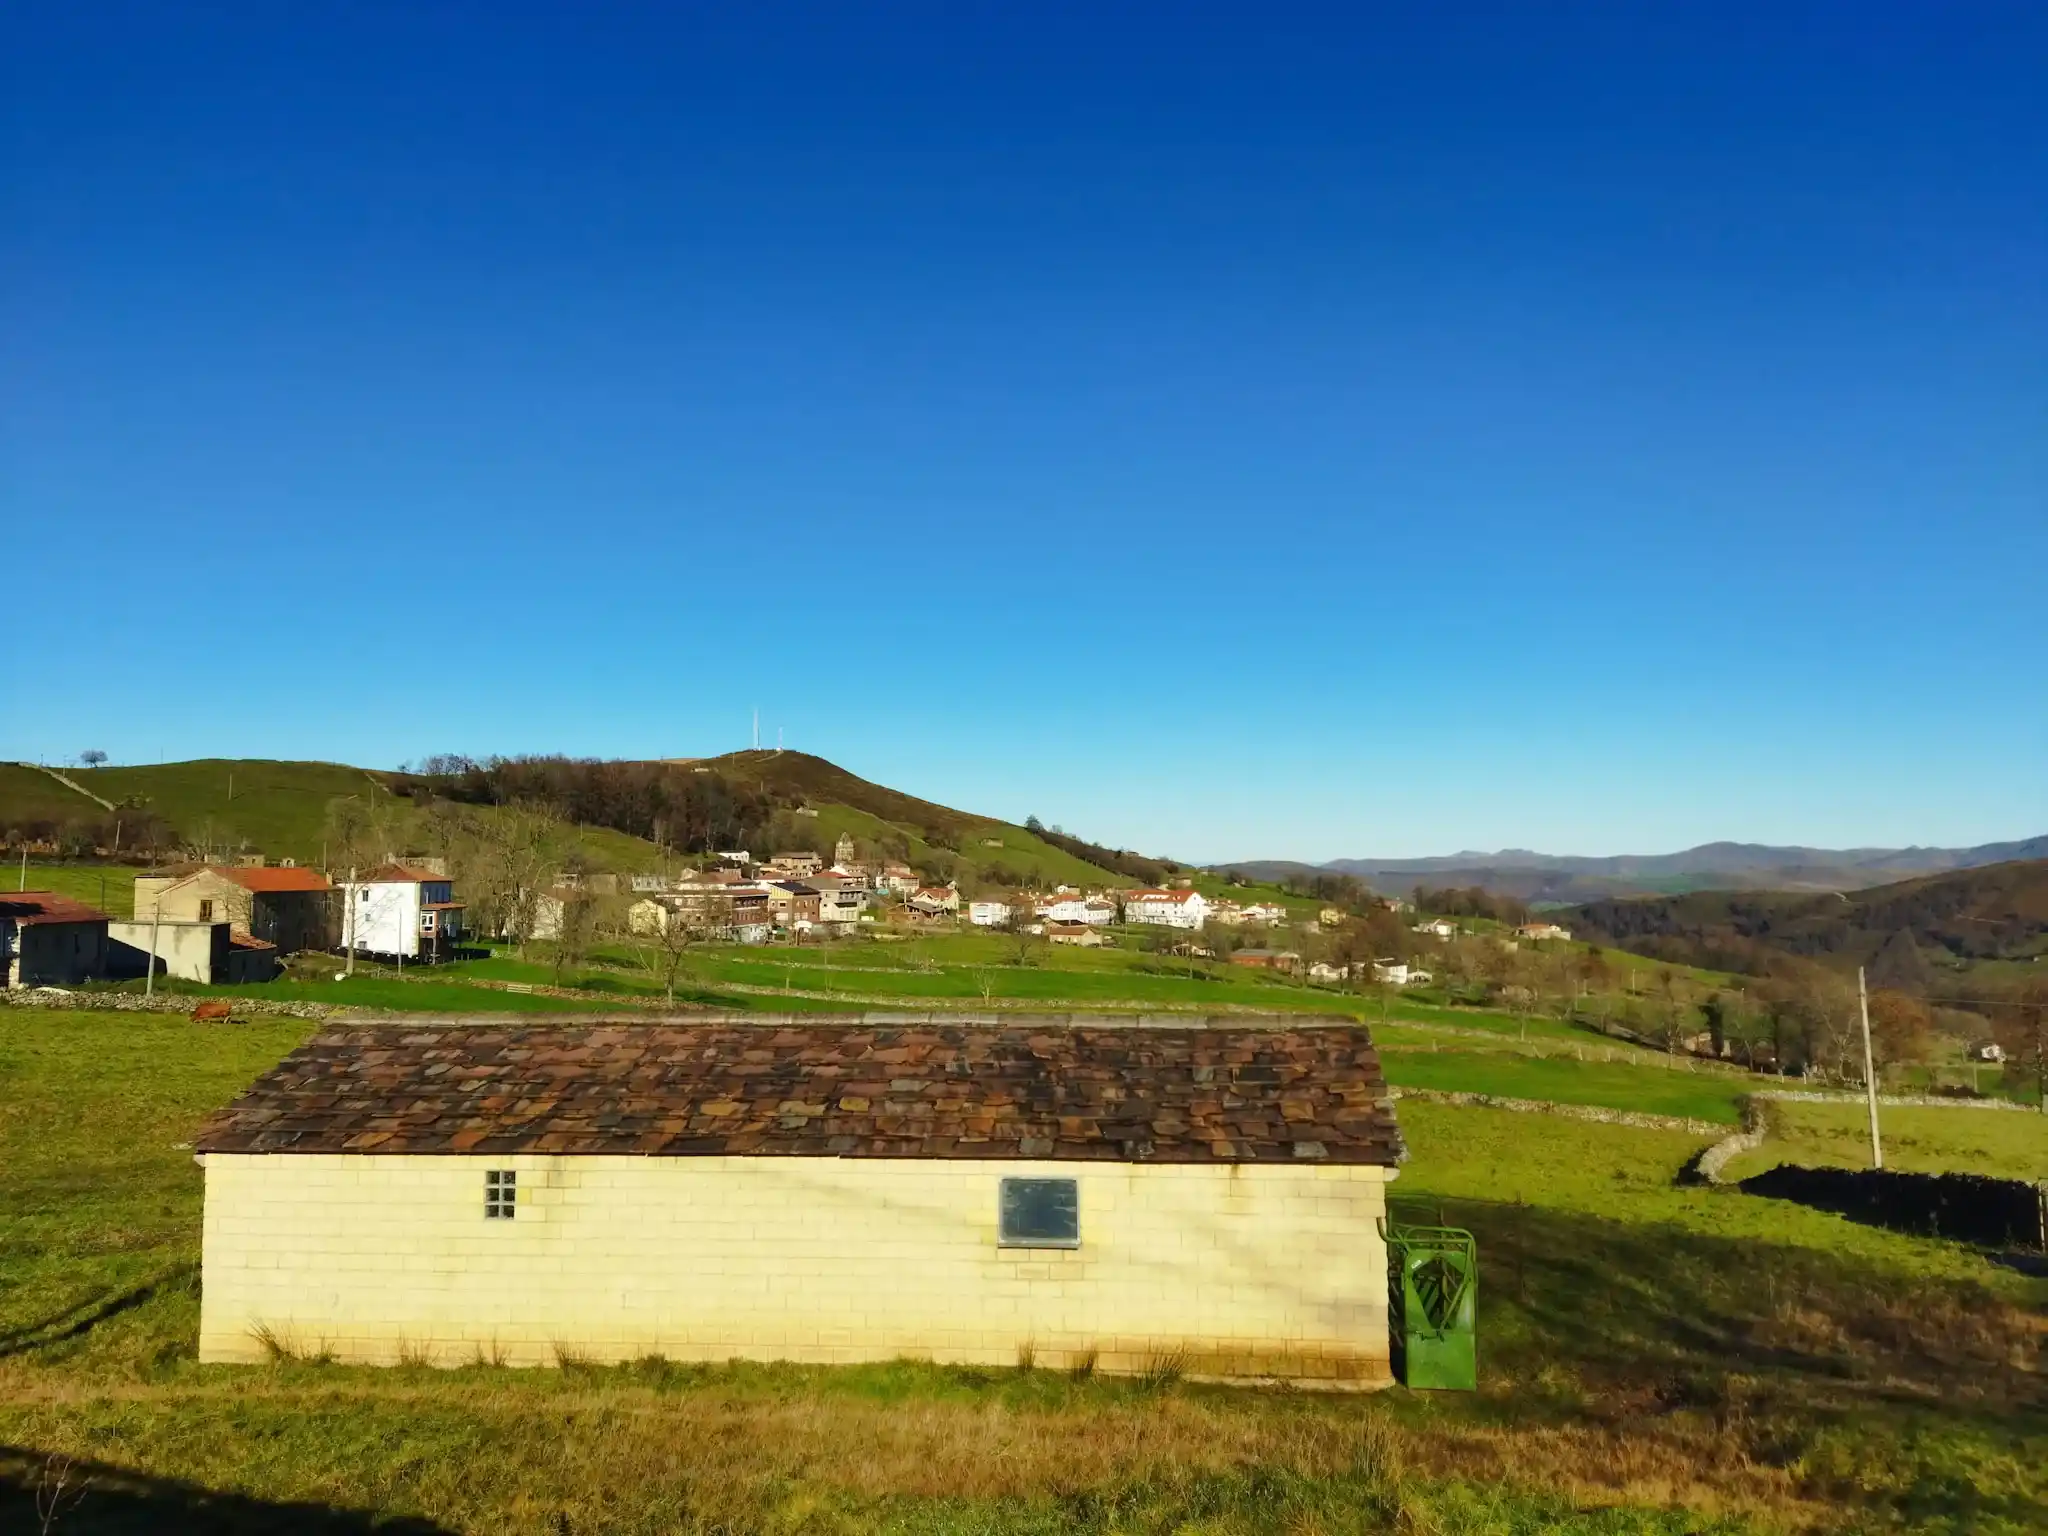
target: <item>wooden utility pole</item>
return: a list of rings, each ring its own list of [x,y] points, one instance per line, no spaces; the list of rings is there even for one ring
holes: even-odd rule
[[[1873,1169],[1882,1169],[1883,1163],[1879,1130],[1878,1099],[1871,1038],[1867,990],[1864,968],[1858,967],[1858,983],[1866,1093]]]

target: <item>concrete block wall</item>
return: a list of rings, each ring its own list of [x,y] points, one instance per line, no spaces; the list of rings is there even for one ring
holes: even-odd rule
[[[1202,1165],[757,1157],[252,1155],[207,1155],[201,1359],[261,1361],[265,1331],[294,1348],[372,1364],[422,1357],[450,1366],[481,1357],[516,1364],[553,1364],[565,1353],[609,1362],[657,1353],[675,1360],[777,1359],[835,1364],[919,1355],[943,1362],[1014,1365],[1027,1348],[1041,1366],[1138,1373],[1170,1360],[1192,1377],[1293,1380],[1304,1385],[1377,1386],[1388,1381],[1383,1168],[1320,1165]],[[998,1246],[998,1182],[1005,1177],[1077,1178],[1082,1244],[1074,1250]],[[485,1172],[515,1170],[520,1199],[514,1220],[484,1218]]]

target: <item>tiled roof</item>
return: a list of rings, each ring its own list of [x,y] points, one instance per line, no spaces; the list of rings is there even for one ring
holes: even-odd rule
[[[1114,1028],[1041,1023],[885,1026],[843,1021],[812,1025],[352,1026],[318,1034],[205,1124],[194,1144],[202,1151],[401,1154],[744,1155],[1155,1161],[1178,1163],[1295,1162],[1395,1165],[1404,1154],[1376,1054],[1364,1027]]]
[[[106,914],[93,907],[53,892],[37,891],[0,892],[0,918],[10,919],[20,926],[108,921]]]
[[[298,892],[320,892],[331,889],[328,879],[317,870],[294,867],[269,867],[251,868],[211,866],[213,872],[255,893]]]

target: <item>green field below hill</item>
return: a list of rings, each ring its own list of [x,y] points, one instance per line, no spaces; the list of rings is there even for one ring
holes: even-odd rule
[[[1466,1092],[1642,1112],[1736,1126],[1741,1122],[1741,1099],[1760,1085],[1748,1076],[1603,1062],[1583,1062],[1564,1057],[1542,1057],[1464,1049],[1438,1051],[1382,1047],[1382,1059],[1388,1081],[1396,1086]]]
[[[1956,1245],[1867,1229],[1783,1203],[1673,1183],[1701,1137],[1409,1102],[1398,1111],[1411,1154],[1392,1190],[1398,1215],[1468,1225],[1480,1241],[1481,1393],[1335,1396],[904,1362],[849,1367],[637,1365],[559,1370],[201,1366],[195,1363],[201,1182],[188,1147],[197,1123],[316,1027],[298,1019],[201,1026],[176,1017],[0,1009],[0,1527],[42,1529],[33,1498],[62,1472],[73,1497],[49,1529],[370,1532],[857,1533],[1186,1533],[1702,1533],[1893,1530],[2012,1536],[2048,1525],[2048,1408],[2038,1367],[2047,1288]]]
[[[24,871],[19,863],[0,871],[0,895],[18,888],[49,891],[89,904],[116,920],[126,920],[134,914],[133,881],[143,870],[137,866],[72,863],[42,863],[29,861]]]
[[[2048,1182],[2048,1117],[2035,1112],[1953,1107],[1885,1106],[1880,1107],[1880,1131],[1886,1168],[1910,1172],[1966,1172]],[[1860,1168],[1871,1164],[1867,1112],[1861,1102],[1775,1102],[1768,1104],[1769,1136],[1761,1148],[1736,1157],[1725,1171],[1727,1177],[1740,1180],[1780,1164]]]

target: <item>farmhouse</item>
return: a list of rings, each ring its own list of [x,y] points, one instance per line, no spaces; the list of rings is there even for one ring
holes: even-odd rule
[[[1049,920],[1044,925],[1045,934],[1053,944],[1083,947],[1101,947],[1108,942],[1097,925],[1081,922],[1062,922]]]
[[[450,882],[442,875],[427,870],[394,864],[342,885],[344,907],[342,943],[352,950],[429,963],[455,958],[453,952],[462,937],[463,904],[454,900]]]
[[[1367,1031],[1270,1020],[1173,1029],[1074,1027],[1061,1017],[1023,1016],[1000,1025],[746,1024],[337,1028],[314,1037],[203,1127],[195,1142],[205,1171],[201,1359],[258,1362],[270,1346],[324,1347],[348,1362],[622,1359],[860,1361],[915,1355],[958,1364],[1013,1365],[1027,1351],[1042,1365],[1136,1373],[1171,1358],[1197,1377],[1359,1387],[1388,1381],[1384,1187],[1405,1154]]]
[[[134,918],[142,922],[158,916],[165,922],[209,923],[226,920],[235,935],[264,941],[284,953],[328,948],[338,940],[330,880],[315,870],[289,866],[255,867],[208,865],[192,866],[136,878],[134,885]]]
[[[1009,923],[1011,916],[1011,908],[1008,902],[999,900],[980,900],[969,903],[969,920],[972,925],[980,927],[1002,927]]]
[[[832,928],[842,930],[858,923],[866,903],[865,883],[830,874],[814,874],[805,881],[818,895],[817,921]]]
[[[65,986],[105,976],[108,956],[108,917],[96,909],[50,891],[0,892],[0,983],[8,987]]]
[[[1538,921],[1523,924],[1517,927],[1516,932],[1521,939],[1533,941],[1570,940],[1571,934],[1569,930],[1552,922]]]

